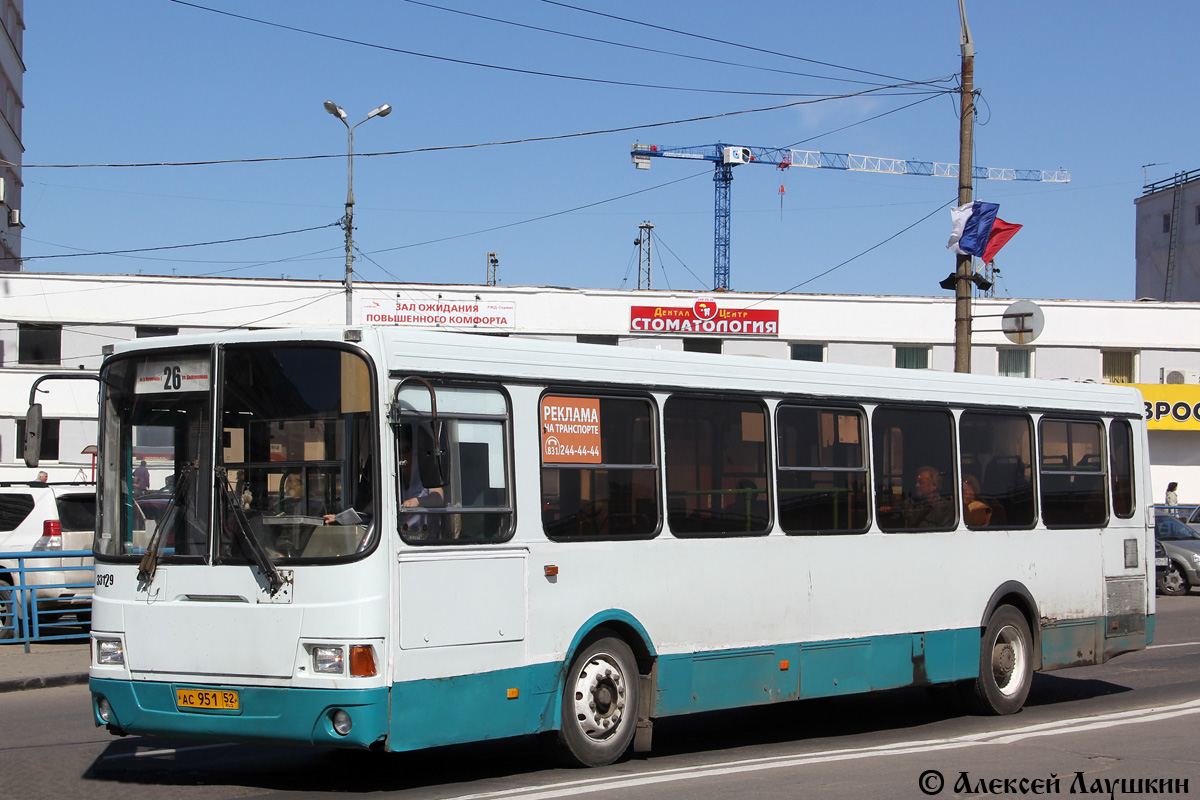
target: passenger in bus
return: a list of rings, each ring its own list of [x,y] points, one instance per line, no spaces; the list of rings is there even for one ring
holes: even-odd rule
[[[962,488],[962,499],[964,520],[968,526],[977,527],[985,527],[991,524],[993,509],[979,497],[981,493],[979,480],[973,475],[969,474],[964,477]]]
[[[294,516],[324,517],[327,510],[323,501],[315,495],[306,496],[302,479],[299,473],[291,473],[286,476],[283,484],[281,502],[281,510],[285,515]]]
[[[439,515],[406,511],[406,509],[441,507],[445,505],[444,496],[442,488],[427,489],[421,482],[420,472],[413,454],[412,429],[404,425],[401,429],[400,458],[402,497],[400,523],[402,532],[417,538],[435,538],[440,534],[441,522]]]
[[[949,499],[940,493],[940,475],[937,469],[931,466],[925,466],[918,469],[914,495],[906,498],[902,504],[902,514],[906,528],[920,529],[943,528],[948,527],[953,523],[955,516],[953,505]]]

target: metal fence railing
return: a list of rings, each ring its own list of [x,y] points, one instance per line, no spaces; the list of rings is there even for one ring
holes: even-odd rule
[[[1169,514],[1185,522],[1197,508],[1197,505],[1193,504],[1171,505],[1155,504],[1155,512]]]
[[[23,643],[27,653],[31,642],[88,638],[91,608],[90,598],[93,586],[92,551],[0,552],[0,643]],[[65,604],[61,596],[72,592],[77,600]],[[74,622],[61,623],[66,616],[74,617]],[[62,560],[75,561],[77,565],[63,565]],[[47,573],[62,573],[53,577]],[[50,582],[57,577],[62,582]]]

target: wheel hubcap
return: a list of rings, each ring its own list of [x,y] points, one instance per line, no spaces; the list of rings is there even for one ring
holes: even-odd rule
[[[1007,625],[999,633],[992,649],[992,669],[995,682],[1000,691],[1007,696],[1013,695],[1020,689],[1025,665],[1025,655],[1024,644],[1016,630]]]
[[[597,654],[585,664],[576,678],[574,697],[574,709],[580,729],[589,737],[598,740],[608,738],[618,727],[624,714],[627,694],[625,680],[616,659],[606,654]]]

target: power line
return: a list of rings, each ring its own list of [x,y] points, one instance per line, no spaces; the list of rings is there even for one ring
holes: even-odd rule
[[[710,174],[707,171],[653,186],[609,198],[515,222],[493,227],[460,234],[372,251],[375,254],[400,250],[444,242],[522,225],[572,213],[578,211],[609,203]]]
[[[553,35],[615,47],[713,64],[801,77],[868,85],[880,85],[867,81],[834,77],[741,63],[681,53],[576,34],[460,10],[417,0],[404,0],[410,4],[468,17]]]
[[[652,29],[751,51],[848,71],[894,81],[914,82],[888,75],[817,60],[729,41],[653,24],[640,20],[635,20],[588,9],[553,0],[541,0],[541,2],[580,12]]]
[[[826,95],[777,105],[710,114],[681,119],[629,125],[611,128],[561,134],[455,145],[432,146],[402,150],[355,153],[355,158],[383,157],[546,142],[642,130],[780,110],[836,100],[853,99],[869,95],[880,96],[894,96],[883,91],[889,89],[901,89],[906,85],[891,85],[861,91],[836,95]],[[263,163],[347,158],[344,153],[311,155],[159,162],[94,163],[70,164],[20,164],[0,159],[0,165],[23,169],[127,168],[200,166],[245,163]],[[952,93],[952,89],[898,92],[901,97],[915,94],[927,94],[927,99]]]
[[[951,200],[944,203],[925,216],[890,236],[842,262],[783,291],[767,296],[746,307],[752,307],[785,294],[790,293],[839,269],[891,241],[920,224],[942,210],[957,202],[957,196]]]
[[[176,4],[232,18],[302,34],[358,46],[437,61],[525,75],[596,84],[638,88],[711,94],[723,94],[745,96],[796,96],[796,93],[711,89],[630,82],[570,75],[518,68],[441,56],[348,38],[269,21],[180,0],[169,0]]]
[[[236,238],[194,243],[108,251],[81,252],[22,257],[23,261],[45,260],[58,258],[106,255],[123,255],[137,253],[178,249],[241,242],[282,236],[314,231],[337,226],[341,222],[332,222],[324,225],[301,229]]]

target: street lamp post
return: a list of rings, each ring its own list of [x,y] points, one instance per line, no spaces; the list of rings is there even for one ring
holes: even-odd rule
[[[353,325],[353,208],[354,204],[353,187],[353,137],[354,129],[371,118],[378,116],[383,117],[391,113],[392,107],[386,103],[369,112],[365,118],[352,126],[347,121],[346,111],[332,101],[326,100],[323,107],[332,115],[338,118],[347,127],[348,135],[347,176],[347,195],[345,207],[345,215],[342,221],[345,232],[345,271],[346,325]]]

